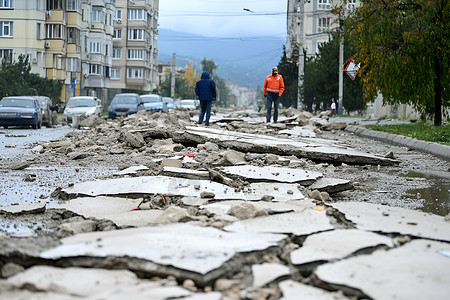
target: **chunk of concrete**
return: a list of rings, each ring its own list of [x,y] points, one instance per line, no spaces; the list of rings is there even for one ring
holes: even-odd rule
[[[286,280],[279,283],[279,288],[281,289],[283,296],[280,300],[294,300],[303,299],[326,300],[333,300],[340,299],[344,300],[349,298],[342,297],[336,298],[334,293],[318,288],[298,282],[291,280]]]
[[[291,129],[280,130],[279,133],[280,134],[285,134],[290,135],[296,137],[300,136],[301,137],[308,137],[312,138],[316,137],[316,136],[315,132],[311,129],[297,126]]]
[[[343,179],[330,178],[326,178],[322,177],[324,178],[320,178],[315,182],[308,187],[312,190],[317,190],[322,192],[326,192],[330,194],[336,193],[352,189],[353,185],[351,181]]]
[[[201,179],[208,180],[209,178],[209,171],[195,170],[177,167],[165,166],[164,165],[162,174],[166,176],[170,176],[186,178],[191,179]]]
[[[130,175],[135,174],[139,171],[149,170],[149,168],[145,166],[141,165],[137,166],[132,166],[115,173],[112,175]]]
[[[167,196],[189,196],[200,197],[203,192],[211,192],[215,194],[215,200],[246,199],[244,193],[229,187],[225,185],[207,180],[193,180],[181,178],[162,176],[141,176],[143,177],[123,178],[118,178],[79,183],[67,188],[61,190],[62,192],[73,196],[80,195],[84,195],[93,197],[98,196],[109,196],[131,194],[135,195],[142,194],[163,194]]]
[[[290,273],[289,267],[281,264],[273,263],[266,263],[258,265],[252,265],[253,283],[253,288],[263,287],[265,285],[280,277],[289,275]]]
[[[294,200],[299,200],[306,199],[302,192],[298,188],[298,184],[281,183],[273,182],[269,183],[265,182],[255,182],[250,184],[250,189],[248,190],[244,189],[244,192],[249,193],[247,196],[247,200],[261,200],[265,196],[271,196],[273,202],[282,202]]]
[[[111,197],[90,197],[86,198],[80,197],[58,205],[54,208],[66,209],[84,217],[85,218],[105,219],[110,220],[118,226],[120,227],[125,226],[146,226],[155,223],[157,218],[164,212],[161,210],[132,210],[138,207],[142,199],[135,199]]]
[[[25,271],[7,279],[7,282],[16,288],[17,293],[11,295],[21,295],[20,287],[25,286],[32,287],[48,297],[44,297],[41,299],[67,299],[78,299],[82,298],[97,299],[147,299],[164,300],[170,298],[178,298],[192,295],[193,293],[187,290],[177,286],[163,286],[156,281],[139,279],[133,272],[126,270],[107,270],[92,268],[58,268],[46,266],[33,266]],[[27,298],[13,297],[12,299],[25,299]],[[4,292],[0,292],[1,297]]]
[[[6,207],[0,207],[0,213],[17,214],[15,215],[29,213],[36,214],[45,212],[46,208],[46,204],[42,203],[33,203],[35,204],[14,205]]]
[[[444,217],[418,211],[414,211],[402,208],[385,206],[374,204],[358,202],[341,202],[337,203],[331,203],[330,205],[345,215],[345,218],[354,223],[358,229],[365,230],[388,233],[397,233],[419,237],[446,241],[450,241],[450,224],[446,222]]]
[[[415,240],[398,248],[387,250],[379,250],[369,255],[362,255],[353,257],[340,261],[319,266],[315,273],[319,279],[332,285],[336,285],[345,291],[345,286],[359,290],[372,299],[396,299],[400,300],[421,299],[446,300],[450,294],[450,279],[449,275],[450,265],[450,259],[439,252],[443,250],[450,250],[450,244],[427,240]]]
[[[311,208],[307,208],[302,211],[267,216],[239,221],[225,227],[224,229],[231,232],[262,233],[280,233],[293,234],[298,236],[305,235],[327,230],[334,229],[324,211],[315,210]]]
[[[312,183],[319,178],[322,177],[322,173],[317,172],[298,169],[285,168],[268,166],[262,167],[255,166],[251,165],[247,165],[243,166],[236,166],[222,167],[221,170],[225,173],[229,175],[242,177],[247,180],[254,181],[271,181],[289,183],[301,183],[307,185]]]
[[[219,268],[227,261],[237,253],[263,250],[276,245],[287,236],[278,234],[247,232],[233,233],[207,227],[199,227],[183,223],[160,226],[146,227],[80,234],[66,238],[61,240],[61,245],[40,253],[42,258],[55,260],[65,258],[71,258],[79,256],[102,259],[109,256],[118,257],[136,258],[162,265],[166,265],[204,275]],[[225,270],[218,270],[214,276],[221,276]],[[145,264],[140,267],[145,268]]]
[[[325,261],[344,258],[359,250],[380,245],[385,245],[392,248],[394,245],[392,239],[375,233],[352,229],[347,230],[336,230],[314,234],[307,237],[301,248],[294,250],[290,255],[292,264],[297,265],[315,262],[318,261]]]

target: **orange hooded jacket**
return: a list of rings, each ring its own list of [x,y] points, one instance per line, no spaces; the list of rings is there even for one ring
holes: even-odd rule
[[[278,93],[280,97],[283,93],[285,89],[285,87],[282,75],[278,74],[275,77],[271,74],[265,78],[263,92],[264,96],[266,96],[267,92],[271,92]]]

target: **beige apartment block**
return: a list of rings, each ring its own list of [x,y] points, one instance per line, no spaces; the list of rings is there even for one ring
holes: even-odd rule
[[[159,0],[116,0],[116,7],[114,19],[114,27],[112,57],[112,67],[110,79],[110,87],[109,100],[117,93],[129,92],[144,93],[151,93],[158,85],[158,66],[157,55],[158,31],[157,26],[159,6]]]

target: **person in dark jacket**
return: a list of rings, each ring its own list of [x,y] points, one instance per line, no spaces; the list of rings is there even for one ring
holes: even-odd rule
[[[203,72],[200,80],[196,83],[195,92],[200,101],[201,110],[199,118],[198,124],[202,124],[204,118],[206,113],[205,125],[209,127],[209,123],[212,103],[216,98],[216,88],[215,83],[209,76],[208,72]]]

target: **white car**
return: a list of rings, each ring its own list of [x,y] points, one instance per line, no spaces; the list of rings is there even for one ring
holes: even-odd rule
[[[198,106],[196,100],[186,99],[180,101],[180,106],[181,108],[190,109],[196,109]]]
[[[74,97],[71,97],[67,103],[65,109],[63,113],[63,116],[69,124],[72,120],[73,116],[79,116],[83,115],[85,116],[94,115],[101,116],[102,112],[102,104],[101,100],[96,97],[88,96],[78,96]]]

